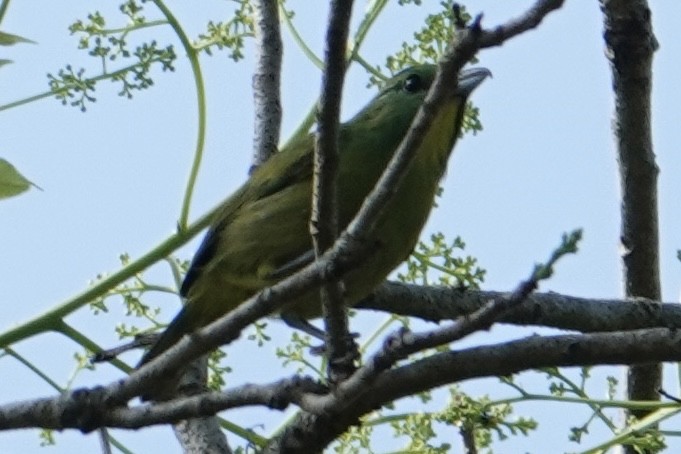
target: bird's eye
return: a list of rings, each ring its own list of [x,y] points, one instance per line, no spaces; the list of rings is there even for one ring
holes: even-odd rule
[[[418,91],[421,87],[421,77],[415,74],[412,74],[405,79],[404,84],[404,90],[410,93],[414,93]]]

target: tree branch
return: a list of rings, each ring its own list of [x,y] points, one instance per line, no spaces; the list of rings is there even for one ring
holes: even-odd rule
[[[480,40],[480,48],[485,48],[499,46],[509,39],[537,27],[549,13],[562,7],[564,0],[539,0],[523,14],[517,18],[510,20],[504,24],[485,32],[484,36]]]
[[[544,293],[539,292],[529,295],[521,305],[505,315],[499,318],[498,322],[519,325],[532,325],[584,332],[613,331],[660,327],[681,327],[681,306],[676,303],[662,303],[644,298],[626,299],[599,299],[581,298],[552,292]],[[485,305],[488,301],[510,295],[506,292],[473,290],[448,287],[430,287],[392,282],[387,282],[355,307],[383,311],[399,315],[415,317],[434,322],[449,320],[472,313]]]
[[[365,386],[360,394],[351,399],[337,399],[335,394],[320,396],[305,395],[300,405],[305,411],[299,413],[280,435],[274,439],[264,452],[284,452],[291,453],[318,452],[350,426],[357,423],[360,416],[394,400],[440,386],[475,378],[510,375],[526,370],[547,367],[564,367],[609,364],[629,364],[681,359],[681,331],[662,328],[618,333],[601,333],[581,335],[537,336],[500,344],[439,353],[398,368],[387,371],[374,382]]]
[[[247,406],[263,406],[277,410],[284,410],[290,403],[300,401],[303,394],[317,394],[326,392],[327,388],[309,378],[296,376],[264,385],[247,384],[222,392],[212,392],[153,404],[105,409],[98,400],[98,391],[74,391],[61,397],[39,399],[0,406],[0,430],[36,427],[59,430],[67,428],[74,428],[86,432],[100,426],[137,429],[151,425],[173,423],[182,420],[212,416],[223,410]]]
[[[232,450],[227,441],[226,434],[222,431],[218,417],[214,414],[204,417],[193,417],[185,419],[172,421],[173,430],[184,454],[231,454]],[[204,355],[192,361],[183,371],[176,397],[187,397],[205,393],[208,373],[208,355]]]
[[[601,7],[604,14],[604,36],[612,71],[613,87],[615,94],[615,118],[613,123],[617,146],[622,195],[621,214],[621,235],[625,290],[626,297],[644,297],[656,300],[661,298],[659,270],[659,242],[657,201],[657,177],[659,173],[653,150],[651,124],[652,56],[657,47],[657,42],[653,34],[650,8],[645,0],[627,1],[601,0]],[[628,390],[629,398],[636,400],[656,398],[662,377],[661,365],[648,365],[629,369]],[[631,412],[637,417],[643,417],[647,412]]]
[[[278,4],[276,0],[254,0],[255,19],[256,65],[252,81],[254,98],[255,116],[253,154],[251,170],[258,167],[277,151],[280,133],[282,113],[280,87],[282,57],[283,47],[280,28]]]
[[[331,3],[331,7],[326,39],[325,67],[317,116],[317,132],[315,144],[312,213],[310,221],[310,227],[316,258],[320,256],[333,245],[338,233],[337,175],[338,165],[338,144],[340,107],[346,67],[346,47],[348,38],[353,0],[336,0]],[[354,371],[353,341],[349,333],[347,311],[344,301],[342,283],[336,281],[323,286],[320,290],[323,309],[326,338],[325,351],[329,359],[329,377],[331,382],[341,381]]]
[[[125,428],[137,428],[214,414],[225,409],[257,405],[280,410],[295,402],[307,411],[307,415],[300,415],[319,429],[319,424],[328,418],[346,423],[385,403],[432,388],[474,378],[509,375],[532,369],[547,367],[587,366],[601,364],[634,364],[655,361],[681,361],[681,331],[672,329],[658,328],[615,333],[600,333],[581,335],[533,336],[511,342],[439,353],[383,373],[372,383],[367,384],[353,399],[341,398],[309,378],[294,377],[265,385],[245,385],[220,393],[214,392],[151,405],[112,408],[100,399],[102,394],[97,390],[77,390],[61,396],[3,405],[0,409],[0,429],[40,427],[58,430],[72,428],[87,432],[102,426]],[[323,438],[338,435],[332,434],[334,423],[327,429],[319,430],[318,435]],[[301,429],[295,422],[285,430],[294,431]]]

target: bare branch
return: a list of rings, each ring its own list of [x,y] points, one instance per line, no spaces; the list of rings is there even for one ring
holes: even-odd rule
[[[601,364],[633,364],[654,361],[681,361],[681,333],[677,330],[658,328],[617,333],[601,333],[582,335],[534,336],[511,342],[437,354],[384,373],[373,384],[368,384],[352,399],[339,399],[335,393],[325,394],[327,390],[311,379],[294,377],[267,385],[246,385],[221,393],[209,393],[151,405],[112,408],[103,400],[101,390],[77,390],[61,396],[5,405],[0,408],[0,429],[39,427],[57,429],[72,428],[87,432],[102,426],[125,428],[135,428],[213,414],[226,409],[252,405],[260,405],[279,410],[294,402],[310,412],[306,417],[315,424],[329,417],[345,422],[387,402],[431,388],[472,378],[507,375],[531,369],[553,366],[557,367],[582,366]],[[322,438],[329,436],[329,431],[325,429],[319,433]]]
[[[227,441],[226,434],[221,430],[219,419],[213,414],[206,417],[192,417],[178,421],[172,420],[174,433],[184,453],[189,454],[230,454],[232,451]],[[192,396],[205,393],[208,373],[208,355],[204,355],[188,363],[188,367],[183,369],[179,384],[176,395],[172,395],[172,398]]]
[[[188,419],[214,415],[218,412],[227,409],[248,406],[263,406],[277,410],[284,410],[290,403],[300,401],[303,393],[316,394],[327,392],[326,388],[309,378],[296,376],[265,385],[243,385],[224,392],[215,392],[205,393],[199,396],[183,397],[170,401],[132,407],[106,408],[98,398],[98,391],[74,391],[61,397],[49,398],[4,405],[0,407],[0,429],[11,429],[37,427],[60,430],[66,428],[74,428],[86,432],[100,426],[134,429],[156,424],[166,424]]]
[[[579,335],[538,336],[534,335],[520,340],[489,346],[477,347],[437,354],[387,372],[375,382],[376,389],[368,389],[366,398],[379,394],[378,387],[389,394],[375,398],[381,401],[388,401],[445,384],[483,376],[505,376],[527,370],[551,366],[556,367],[586,366],[600,364],[639,364],[654,361],[665,361],[681,355],[681,332],[673,329],[656,328],[612,333],[598,333]],[[400,391],[387,389],[403,387]]]
[[[600,333],[583,335],[535,336],[501,344],[440,353],[384,373],[374,383],[368,384],[352,399],[339,399],[335,393],[324,394],[327,390],[311,379],[295,377],[267,385],[246,385],[221,393],[211,393],[150,405],[110,408],[99,397],[98,391],[75,391],[62,396],[0,406],[0,429],[39,427],[55,429],[74,428],[87,432],[101,426],[135,428],[213,414],[225,409],[251,405],[261,405],[281,410],[291,403],[297,403],[311,413],[300,415],[312,426],[308,428],[322,439],[335,436],[343,424],[354,421],[362,414],[390,401],[435,387],[473,378],[506,375],[549,366],[561,367],[603,364],[631,364],[655,361],[681,361],[681,333],[677,330],[660,328],[619,333]],[[334,422],[325,426],[321,423],[330,419]],[[311,437],[306,427],[303,437]]]
[[[405,357],[410,354],[418,351],[422,351],[459,340],[475,332],[488,329],[502,317],[521,305],[537,288],[541,280],[547,279],[552,275],[554,266],[559,259],[565,255],[576,252],[577,243],[582,237],[581,231],[575,231],[571,236],[564,236],[562,244],[552,254],[549,260],[544,264],[536,265],[528,279],[520,283],[516,289],[509,295],[491,300],[471,314],[460,318],[455,323],[443,328],[434,330],[421,334],[411,334],[401,337],[405,342],[390,346],[391,351],[378,352],[390,356]]]
[[[659,170],[655,161],[652,141],[651,122],[652,58],[658,44],[653,34],[650,10],[646,0],[627,1],[601,0],[601,7],[604,14],[604,36],[612,71],[613,87],[615,94],[615,118],[613,122],[617,145],[622,198],[621,211],[621,238],[623,254],[625,293],[627,297],[644,297],[656,300],[661,298],[659,267],[659,246],[657,184]],[[628,397],[635,400],[656,398],[661,382],[662,373],[660,365],[645,365],[630,369],[628,379]],[[635,417],[643,417],[647,412],[635,412]]]
[[[263,163],[273,154],[277,151],[280,133],[282,112],[280,91],[281,68],[283,47],[280,30],[278,2],[274,0],[254,0],[255,14],[255,35],[257,56],[255,69],[253,77],[253,89],[255,109],[255,118],[252,169]]]
[[[310,226],[316,257],[320,257],[336,241],[338,220],[337,193],[338,146],[340,107],[346,65],[346,51],[353,0],[336,0],[331,3],[331,8],[326,38],[325,70],[323,76],[317,121],[318,127],[315,145],[312,210]],[[331,282],[320,289],[323,308],[326,337],[325,347],[329,360],[329,376],[332,382],[341,381],[354,371],[354,359],[350,344],[353,343],[349,334],[347,311],[343,296],[343,287],[341,282]]]
[[[658,327],[681,327],[681,307],[676,303],[662,303],[644,298],[626,299],[599,299],[583,298],[551,292],[547,293],[540,292],[529,295],[523,304],[500,318],[498,322],[519,325],[532,325],[587,332],[628,330]],[[392,282],[387,282],[355,307],[378,310],[405,316],[411,316],[434,322],[455,319],[463,315],[470,314],[484,306],[488,301],[510,295],[505,292],[462,289],[447,287],[430,287]]]
[[[535,336],[507,343],[436,354],[384,373],[374,382],[365,386],[360,394],[351,399],[340,400],[334,395],[319,396],[305,395],[301,405],[304,409],[279,437],[275,438],[265,452],[314,452],[320,450],[351,425],[356,424],[359,417],[388,402],[440,386],[474,378],[508,375],[531,369],[546,367],[563,367],[608,364],[628,364],[681,359],[681,331],[662,328],[618,333],[601,333],[581,335]],[[306,447],[309,451],[303,451],[300,446]]]
[[[549,13],[562,7],[564,0],[539,0],[521,16],[491,30],[485,32],[484,36],[480,39],[480,48],[485,48],[499,46],[509,39],[537,27]]]
[[[227,442],[226,437],[220,425],[219,420],[214,414],[209,417],[198,418],[194,417],[182,420],[173,424],[173,428],[182,448],[182,452],[186,454],[230,454],[233,452]]]

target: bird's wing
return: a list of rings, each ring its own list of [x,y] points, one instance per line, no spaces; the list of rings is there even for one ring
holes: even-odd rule
[[[313,137],[309,135],[293,143],[285,150],[274,155],[260,167],[256,169],[247,182],[234,194],[227,200],[216,214],[216,218],[206,234],[191,263],[180,290],[181,296],[187,297],[190,289],[200,274],[215,256],[225,226],[229,224],[242,207],[269,197],[299,182],[311,178],[312,172],[312,157]],[[315,257],[310,250],[288,264],[282,265],[275,273],[274,279],[279,279],[303,267]]]
[[[180,288],[180,295],[186,298],[192,285],[200,274],[204,267],[214,255],[218,244],[218,231],[215,227],[211,227],[207,232],[203,240],[193,258]]]

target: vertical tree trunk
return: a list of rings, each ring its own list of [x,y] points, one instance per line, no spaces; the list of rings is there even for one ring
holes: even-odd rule
[[[652,28],[650,8],[645,0],[601,0],[601,7],[604,14],[604,37],[606,44],[606,52],[611,64],[613,87],[615,94],[615,116],[613,123],[617,148],[622,200],[621,211],[621,242],[624,273],[624,288],[627,298],[644,297],[660,301],[659,254],[657,195],[657,177],[659,172],[652,147],[651,118],[652,63],[657,44]],[[661,384],[661,364],[652,364],[631,367],[628,372],[627,391],[630,400],[655,400],[659,398],[658,391]],[[641,418],[646,412],[631,412],[631,415]]]

